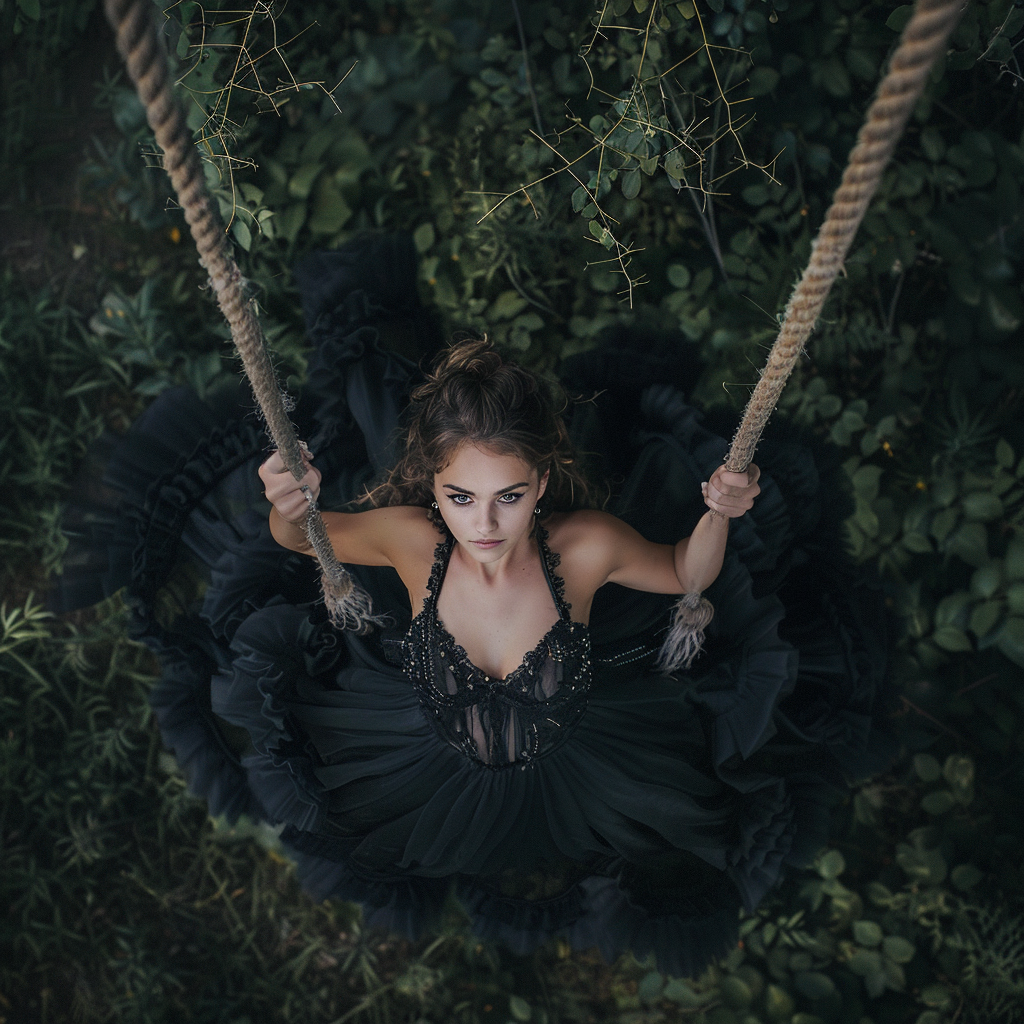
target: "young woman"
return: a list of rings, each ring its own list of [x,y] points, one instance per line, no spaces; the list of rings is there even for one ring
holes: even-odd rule
[[[122,505],[107,519],[101,557],[69,559],[64,591],[79,605],[126,584],[137,633],[161,655],[165,673],[152,698],[161,731],[193,787],[218,815],[249,814],[277,826],[311,893],[360,901],[369,923],[416,935],[435,924],[453,892],[476,932],[524,952],[553,935],[613,957],[628,949],[676,975],[692,974],[735,943],[740,908],[752,909],[790,865],[810,860],[827,836],[827,806],[851,779],[881,767],[888,752],[879,729],[885,662],[879,602],[841,557],[838,469],[827,455],[782,436],[765,440],[748,475],[731,475],[720,468],[727,446],[684,401],[677,350],[626,337],[562,367],[574,393],[593,396],[562,419],[549,386],[479,341],[448,349],[425,380],[410,355],[441,347],[415,295],[415,257],[408,239],[387,237],[316,256],[298,271],[313,349],[308,387],[294,415],[312,453],[303,482],[286,475],[255,424],[225,398],[206,404],[183,390],[162,395],[133,428],[106,474]],[[336,631],[327,620],[301,526],[309,499],[321,504],[333,546],[389,623],[364,636]],[[704,589],[716,608],[705,651],[687,672],[665,673],[656,664],[676,594]],[[602,510],[579,466],[578,450],[590,453],[611,485]]]

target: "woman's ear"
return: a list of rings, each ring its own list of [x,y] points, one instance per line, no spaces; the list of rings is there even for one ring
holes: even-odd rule
[[[545,492],[550,475],[550,470],[546,470],[539,480],[539,489],[537,499],[538,500],[542,497]]]

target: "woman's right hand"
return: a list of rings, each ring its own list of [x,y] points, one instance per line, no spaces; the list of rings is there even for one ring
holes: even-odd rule
[[[290,523],[304,524],[311,503],[302,488],[308,486],[310,498],[315,501],[319,495],[321,474],[312,464],[312,455],[302,443],[302,457],[308,471],[299,482],[285,467],[279,451],[275,450],[259,469],[259,475],[265,487],[265,496],[272,504],[281,518]]]

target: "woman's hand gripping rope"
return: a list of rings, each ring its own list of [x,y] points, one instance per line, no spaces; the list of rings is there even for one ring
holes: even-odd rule
[[[320,491],[321,474],[312,464],[313,456],[304,442],[300,442],[303,461],[308,470],[301,480],[297,480],[286,468],[279,452],[275,450],[260,467],[259,474],[265,488],[265,495],[283,521],[299,526],[306,521],[310,506],[316,502]]]
[[[709,481],[701,484],[704,501],[715,517],[737,518],[749,511],[760,490],[758,483],[760,471],[752,462],[744,473],[735,473],[727,471],[724,465],[715,470]]]

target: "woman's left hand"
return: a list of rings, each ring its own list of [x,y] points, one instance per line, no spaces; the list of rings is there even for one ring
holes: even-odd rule
[[[757,482],[760,474],[759,468],[751,462],[745,473],[733,473],[726,470],[724,465],[718,468],[707,482],[702,484],[702,491],[705,503],[711,510],[729,518],[738,518],[751,508],[755,497],[761,492]]]

